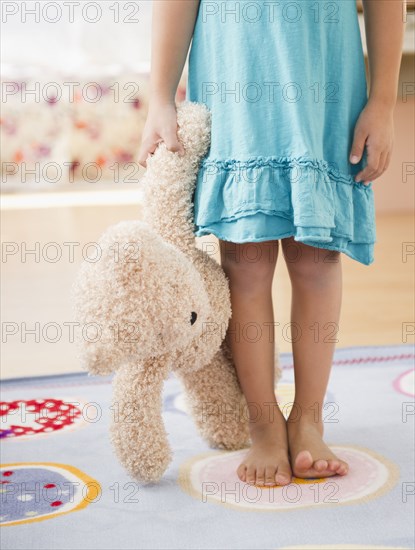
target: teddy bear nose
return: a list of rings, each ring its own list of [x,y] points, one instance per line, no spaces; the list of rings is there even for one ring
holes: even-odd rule
[[[191,325],[193,325],[196,321],[197,317],[197,313],[193,311],[191,313]]]

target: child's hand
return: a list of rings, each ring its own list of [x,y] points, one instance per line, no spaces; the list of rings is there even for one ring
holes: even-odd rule
[[[139,164],[146,167],[146,162],[148,155],[154,153],[159,143],[164,142],[168,150],[174,152],[179,152],[179,154],[184,154],[184,149],[177,136],[177,115],[175,103],[156,100],[151,100],[148,113],[142,136],[142,140],[139,152],[138,159]]]
[[[367,162],[366,167],[357,174],[355,178],[357,182],[362,181],[365,185],[377,178],[388,169],[394,142],[393,108],[374,100],[369,100],[360,115],[357,121],[354,132],[354,139],[350,155],[350,162],[354,164],[360,161],[366,144]]]

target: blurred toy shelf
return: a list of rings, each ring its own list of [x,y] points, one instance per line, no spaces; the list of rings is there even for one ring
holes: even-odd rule
[[[69,71],[53,71],[40,68],[4,66],[3,83],[4,97],[1,124],[2,149],[1,154],[2,181],[1,186],[3,195],[29,192],[74,191],[93,193],[139,190],[139,181],[145,169],[138,164],[137,158],[149,100],[149,68],[147,64],[137,66],[90,66],[73,68]],[[177,92],[176,101],[184,100],[186,74],[184,73]],[[18,203],[17,197],[11,200],[7,199],[3,204]]]

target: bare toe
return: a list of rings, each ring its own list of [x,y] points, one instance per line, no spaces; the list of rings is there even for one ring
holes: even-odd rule
[[[337,470],[337,474],[342,475],[344,475],[348,473],[349,468],[348,464],[343,461],[340,461],[340,464],[338,469]]]
[[[265,483],[265,468],[260,466],[258,468],[257,466],[256,477],[256,485],[263,486]]]
[[[243,462],[238,468],[237,470],[237,474],[240,480],[244,482],[246,481],[246,466]]]
[[[278,485],[286,485],[290,483],[292,479],[292,475],[289,467],[280,466],[278,469],[277,473],[275,476],[275,481],[276,481]]]
[[[248,466],[246,474],[246,482],[250,484],[255,484],[256,480],[256,468],[253,466]]]
[[[323,459],[319,459],[314,462],[314,469],[318,472],[322,472],[328,469],[328,461]]]
[[[328,468],[330,471],[337,472],[340,467],[340,461],[336,459],[329,459],[328,462]]]
[[[275,479],[276,469],[274,466],[267,466],[265,470],[265,485],[275,485],[276,481]]]
[[[313,460],[312,456],[310,452],[306,450],[299,452],[294,462],[294,467],[296,471],[300,472],[304,472],[308,470],[312,467],[313,461]]]

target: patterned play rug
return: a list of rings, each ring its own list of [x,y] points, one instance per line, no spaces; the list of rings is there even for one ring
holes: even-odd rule
[[[129,478],[114,457],[108,435],[110,417],[111,377],[95,377],[79,374],[4,381],[0,406],[2,447],[1,486],[1,540],[3,549],[115,549],[306,549],[414,549],[414,368],[414,347],[410,345],[337,348],[324,408],[325,438],[331,448],[351,465],[348,476],[323,479],[301,480],[295,477],[289,486],[263,489],[240,483],[234,471],[245,451],[227,452],[212,450],[201,440],[187,411],[180,382],[174,376],[167,379],[164,390],[164,418],[175,458],[159,485],[141,486]],[[292,354],[281,354],[283,375],[276,392],[285,414],[289,412],[294,390]]]

